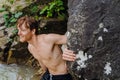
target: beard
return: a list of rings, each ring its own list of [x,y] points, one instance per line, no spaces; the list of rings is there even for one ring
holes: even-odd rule
[[[19,38],[20,42],[27,42],[31,40],[33,38],[30,36],[20,36]]]
[[[23,38],[18,39],[21,41],[19,42],[25,42],[27,41]]]

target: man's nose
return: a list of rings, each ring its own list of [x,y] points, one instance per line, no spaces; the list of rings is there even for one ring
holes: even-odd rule
[[[22,34],[20,33],[22,32],[18,31],[18,35]]]

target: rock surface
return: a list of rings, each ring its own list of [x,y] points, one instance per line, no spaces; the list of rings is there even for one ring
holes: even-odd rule
[[[120,53],[120,7],[120,0],[68,0],[68,6],[69,10],[68,11],[69,15],[68,24],[68,45],[70,49],[74,50],[77,55],[77,57],[76,61],[69,64],[68,63],[71,72],[72,70],[73,75],[77,78],[73,80],[77,80],[79,79],[84,80],[120,80],[120,57],[119,59]]]

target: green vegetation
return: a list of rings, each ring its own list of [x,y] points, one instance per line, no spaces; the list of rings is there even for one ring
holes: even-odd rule
[[[19,17],[20,18],[23,14],[23,12],[18,11],[14,12],[10,12],[10,8],[11,7],[7,6],[4,5],[0,10],[0,12],[4,12],[3,16],[4,20],[4,24],[6,27],[6,28],[10,27],[14,27],[16,29],[12,32],[16,34],[17,32],[16,27],[16,23]]]
[[[26,15],[31,16],[33,16],[36,20],[40,20],[42,18],[54,18],[65,19],[65,12],[64,14],[65,9],[63,3],[63,1],[61,0],[54,0],[46,4],[42,4],[39,2],[34,2],[30,4],[31,5],[24,7],[26,8],[21,8],[22,4],[21,6],[13,7],[10,7],[12,6],[6,4],[2,6],[2,9],[1,7],[0,12],[3,12],[4,13],[3,18],[4,16],[5,26],[8,27],[16,27],[16,23],[19,17]],[[16,0],[7,0],[11,5],[14,4]],[[15,11],[12,11],[11,9],[13,8],[13,10],[15,9]],[[26,0],[29,1],[31,0]],[[41,7],[42,5],[42,9]]]
[[[65,14],[61,12],[66,9],[64,8],[63,4],[63,1],[61,0],[55,0],[51,2],[42,9],[40,13],[41,15],[45,14],[47,18],[48,17],[54,17],[54,15],[61,16],[63,16]]]
[[[8,27],[16,27],[16,23],[18,18],[21,16],[22,16],[23,13],[22,12],[18,12],[12,13],[8,12],[10,13],[6,13],[3,15],[5,22],[5,26]]]

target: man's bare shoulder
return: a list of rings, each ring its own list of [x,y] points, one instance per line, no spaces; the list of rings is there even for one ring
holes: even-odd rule
[[[51,33],[46,35],[45,36],[46,39],[50,39],[55,38],[59,36],[63,36],[63,35]]]
[[[38,36],[50,37],[53,36],[58,35],[60,34],[48,33],[50,34],[42,34]]]
[[[57,44],[65,43],[66,42],[66,38],[65,35],[56,34],[52,33],[48,34],[44,34],[40,35],[39,41],[40,39],[42,42],[49,43],[59,43]]]
[[[49,34],[40,34],[42,35],[38,35],[38,39],[41,40],[42,39],[43,40],[47,40],[48,37],[49,39]]]
[[[51,33],[49,34],[43,34],[39,36],[41,38],[46,41],[50,41],[51,39],[57,35],[59,34],[55,34]]]
[[[45,42],[45,43],[50,41],[50,35],[48,34],[41,34],[37,36],[38,41],[41,43],[41,42]]]

